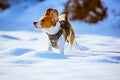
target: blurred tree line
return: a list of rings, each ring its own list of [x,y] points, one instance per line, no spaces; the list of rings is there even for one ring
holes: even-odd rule
[[[0,0],[0,9],[4,10],[10,7],[10,6],[7,1],[8,0]]]
[[[71,20],[80,20],[84,21],[88,23],[96,23],[104,19],[107,15],[107,8],[103,6],[101,0],[68,0],[66,4],[65,5],[63,13],[66,13],[69,17]]]

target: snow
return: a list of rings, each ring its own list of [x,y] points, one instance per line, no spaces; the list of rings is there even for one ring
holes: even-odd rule
[[[115,17],[112,12],[113,8],[118,14],[120,9],[119,6],[120,1],[118,0],[114,0],[105,1],[103,0],[104,5],[108,7],[108,13],[109,13],[108,17],[104,20],[96,24],[87,24],[83,22],[77,21],[70,21],[75,31],[76,35],[76,39],[77,43],[74,44],[72,50],[66,42],[65,49],[65,54],[60,54],[58,50],[54,49],[53,51],[47,51],[47,37],[46,33],[42,30],[35,30],[33,27],[33,22],[39,20],[39,19],[44,13],[47,8],[51,7],[59,10],[59,13],[62,13],[63,8],[63,4],[67,1],[63,0],[46,0],[45,2],[37,3],[36,1],[30,2],[22,2],[18,4],[14,5],[10,8],[2,12],[0,12],[0,80],[68,80],[66,79],[73,80],[120,80],[120,28],[119,26],[120,16]],[[83,51],[82,51],[78,48],[80,47]]]

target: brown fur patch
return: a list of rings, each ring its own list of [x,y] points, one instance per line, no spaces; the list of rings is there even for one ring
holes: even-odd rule
[[[51,21],[52,17],[48,16],[44,16],[41,20],[41,23],[40,23],[43,28],[49,28],[53,26],[52,22]]]
[[[53,9],[50,8],[46,10],[45,15],[50,15],[50,13]]]
[[[71,36],[70,37],[70,41],[69,39],[70,42],[71,47],[72,46],[74,42],[75,36],[75,34],[73,29],[70,25]]]
[[[62,32],[64,36],[64,41],[68,40],[67,39],[66,35],[67,36],[65,29],[62,29]]]

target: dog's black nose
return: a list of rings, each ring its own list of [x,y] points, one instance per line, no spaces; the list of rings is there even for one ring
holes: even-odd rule
[[[33,22],[34,25],[38,24],[36,23],[38,22]]]

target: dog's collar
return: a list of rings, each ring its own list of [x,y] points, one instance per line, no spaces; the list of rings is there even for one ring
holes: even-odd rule
[[[62,29],[60,29],[59,32],[53,35],[50,34],[46,32],[47,35],[52,36],[57,36],[55,37],[59,36],[57,37],[61,36],[62,32]]]

